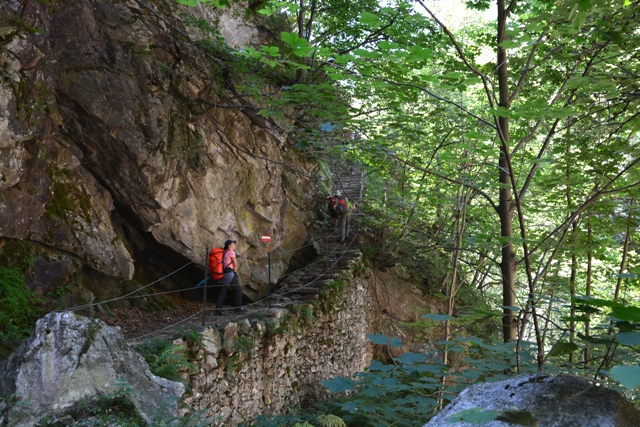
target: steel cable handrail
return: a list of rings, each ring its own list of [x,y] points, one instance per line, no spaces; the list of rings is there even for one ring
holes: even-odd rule
[[[188,316],[176,322],[154,331],[145,334],[130,338],[129,340],[139,340],[146,337],[166,331],[179,325],[184,323],[190,319],[200,315],[207,310],[199,310],[199,311]],[[314,283],[323,275],[329,271],[343,258],[347,251],[349,251],[355,240],[354,238],[346,249],[342,251],[342,252],[335,262],[320,274],[319,277],[303,285],[297,287],[289,291],[278,294],[282,296],[294,293],[300,289],[308,287]],[[272,297],[267,296],[260,299],[244,305],[245,307],[249,307],[258,305],[268,301]],[[235,307],[229,307],[225,308],[222,308],[221,311],[226,311],[235,310]],[[356,232],[355,238],[358,234]]]
[[[144,286],[125,295],[107,300],[95,303],[78,306],[64,310],[65,311],[76,311],[81,309],[93,307],[94,306],[111,302],[127,298],[129,296],[147,288],[158,282],[167,278],[180,271],[195,262],[192,261],[188,263],[168,274],[163,277],[156,280]],[[153,296],[153,294],[146,294],[139,297],[144,297]],[[59,310],[53,310],[56,311],[61,311]]]

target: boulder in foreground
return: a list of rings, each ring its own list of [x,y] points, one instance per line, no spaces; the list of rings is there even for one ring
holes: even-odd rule
[[[78,407],[90,407],[101,399],[115,396],[121,400],[126,399],[140,418],[151,425],[159,413],[170,417],[177,416],[177,400],[184,392],[184,385],[157,377],[151,373],[144,359],[129,346],[119,328],[109,326],[98,320],[89,319],[70,312],[49,313],[38,321],[32,335],[6,360],[0,363],[0,394],[8,403],[0,416],[0,425],[23,426],[34,426],[42,420],[52,421],[73,418],[70,414],[76,412]]]
[[[618,392],[598,385],[579,377],[568,375],[551,376],[543,373],[536,379],[536,375],[524,375],[501,381],[474,385],[466,389],[424,427],[469,427],[473,425],[466,422],[450,423],[449,418],[463,411],[478,408],[495,411],[499,414],[498,418],[481,425],[488,427],[512,427],[518,425],[545,427],[623,427],[640,426],[640,411]]]

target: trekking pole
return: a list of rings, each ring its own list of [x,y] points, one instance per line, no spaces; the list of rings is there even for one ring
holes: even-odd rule
[[[209,253],[208,247],[205,247],[205,264],[204,262],[205,268],[204,283],[203,304],[202,325],[203,326],[205,326],[206,312],[207,289],[208,285],[207,283],[208,275],[208,251]]]

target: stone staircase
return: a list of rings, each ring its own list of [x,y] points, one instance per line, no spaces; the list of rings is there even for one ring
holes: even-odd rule
[[[288,274],[281,280],[272,296],[272,303],[278,306],[286,305],[299,301],[318,299],[320,290],[325,286],[342,277],[343,272],[352,264],[358,261],[362,255],[359,249],[358,240],[359,209],[352,213],[350,236],[340,243],[340,229],[334,230],[331,219],[327,213],[324,219],[320,219],[309,232],[309,238],[317,255],[316,259],[303,268]],[[346,196],[357,207],[362,197],[362,173],[357,167],[333,164],[331,168],[333,179],[331,194],[338,194]]]

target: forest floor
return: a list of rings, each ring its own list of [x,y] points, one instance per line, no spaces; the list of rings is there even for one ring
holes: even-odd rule
[[[132,307],[116,309],[112,310],[113,315],[101,319],[110,326],[119,326],[127,339],[146,335],[154,332],[166,325],[172,325],[201,311],[203,307],[202,301],[196,301],[188,300],[175,296],[177,297],[170,297],[174,300],[175,308],[164,310],[147,311],[137,307]]]

